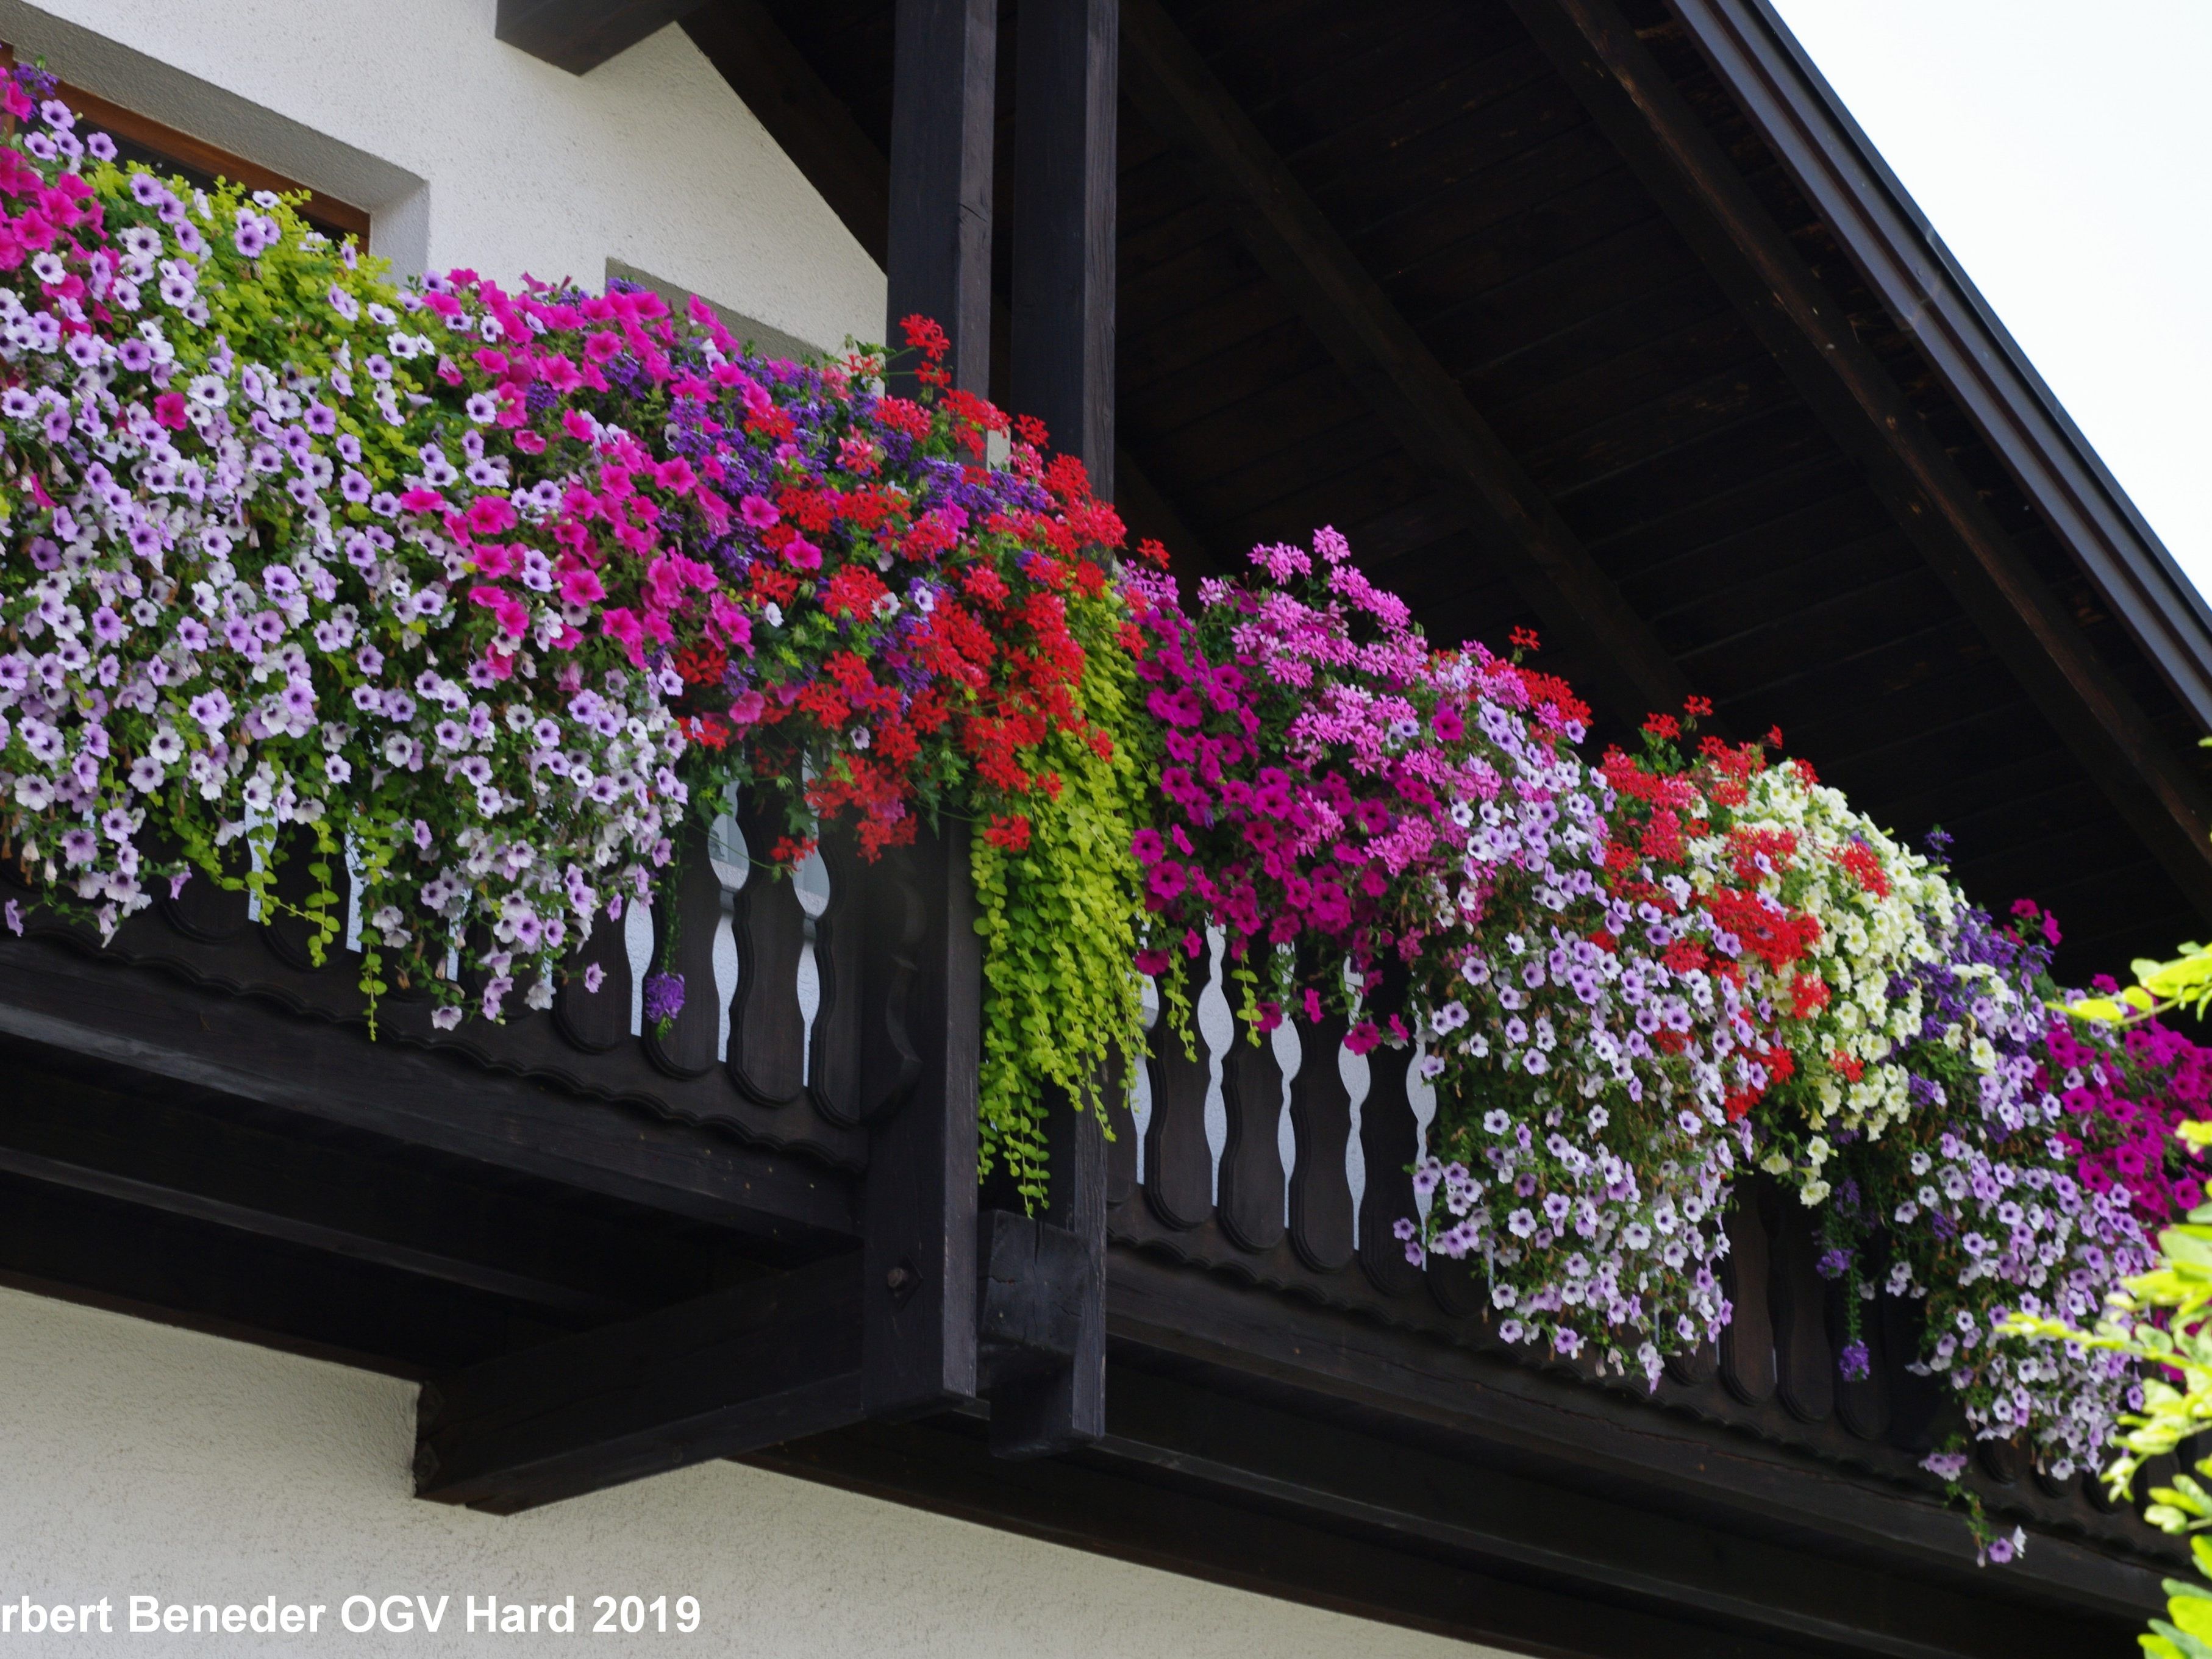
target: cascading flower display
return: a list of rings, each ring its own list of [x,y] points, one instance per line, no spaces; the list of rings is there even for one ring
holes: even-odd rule
[[[941,331],[915,319],[911,396],[883,386],[880,356],[810,367],[750,358],[703,305],[678,319],[651,292],[500,285],[459,270],[401,293],[271,194],[199,190],[118,167],[104,136],[81,137],[40,70],[18,67],[0,86],[13,135],[0,149],[0,434],[10,578],[0,593],[0,794],[16,860],[110,933],[155,890],[203,872],[310,919],[318,953],[340,933],[337,863],[349,866],[371,1001],[393,981],[432,994],[441,1026],[462,1018],[465,969],[483,1015],[549,1004],[564,954],[674,857],[689,803],[719,804],[732,786],[781,809],[791,833],[763,854],[787,864],[826,823],[851,820],[865,856],[912,839],[919,817],[972,821],[997,949],[988,968],[984,1145],[1041,1191],[1040,1083],[1090,1093],[1105,1054],[1136,1042],[1127,826],[1136,787],[1116,680],[1126,615],[1111,580],[1122,528],[1072,460],[1042,454],[1042,435],[945,384]],[[311,892],[280,900],[276,877],[288,856],[311,861]],[[654,1007],[681,1008],[681,980],[658,976]],[[1023,947],[1047,918],[1062,948]]]
[[[326,874],[304,907],[321,946],[339,931],[328,861],[346,855],[358,887],[371,991],[386,968],[445,994],[441,1024],[459,1018],[458,982],[444,963],[458,949],[484,975],[480,1006],[495,1016],[519,983],[532,1006],[550,1002],[555,963],[611,895],[642,891],[649,869],[664,861],[685,792],[671,770],[678,739],[655,677],[592,623],[626,609],[650,613],[650,560],[559,538],[563,476],[598,465],[599,436],[554,455],[516,447],[498,405],[437,394],[453,378],[448,343],[478,322],[446,293],[395,295],[267,194],[180,192],[143,173],[123,173],[101,136],[79,140],[68,110],[49,99],[35,113],[60,166],[48,184],[13,149],[0,151],[21,255],[0,296],[7,534],[33,574],[0,596],[11,647],[0,660],[0,771],[19,860],[92,907],[104,931],[150,901],[152,883],[232,867],[272,906],[274,866],[302,835]],[[20,70],[3,91],[12,114],[28,118],[37,72]],[[529,585],[490,604],[492,571],[512,570]],[[566,597],[587,577],[596,609]]]
[[[1360,1052],[1412,1044],[1439,1105],[1398,1231],[1409,1255],[1479,1260],[1501,1335],[1645,1376],[1727,1323],[1721,1212],[1747,1161],[1783,1181],[1813,1214],[1854,1313],[1886,1295],[1923,1310],[1922,1367],[1947,1378],[1973,1435],[2023,1437],[2054,1471],[2096,1462],[2136,1380],[2104,1350],[2023,1346],[2008,1317],[2086,1325],[2113,1283],[2149,1264],[2142,1227],[2197,1205],[2203,1182],[2169,1133],[2212,1111],[2208,1052],[2159,1024],[2072,1024],[2047,1012],[2055,923],[2026,903],[2004,928],[1778,745],[1689,739],[1706,704],[1648,720],[1639,751],[1583,755],[1589,712],[1559,679],[1478,646],[1433,647],[1334,532],[1258,550],[1244,580],[1204,581],[1188,611],[1155,547],[1125,563],[1121,521],[1041,429],[950,385],[941,330],[908,319],[906,351],[797,364],[750,355],[702,305],[452,271],[402,292],[272,195],[161,181],[83,132],[39,70],[0,77],[0,824],[12,861],[109,935],[166,884],[213,878],[309,921],[318,952],[341,934],[340,864],[357,900],[365,988],[427,990],[441,1025],[545,1006],[578,941],[634,902],[732,793],[777,819],[763,861],[787,866],[835,829],[873,858],[933,822],[969,840],[984,951],[982,1146],[1033,1201],[1045,1190],[1043,1117],[1054,1091],[1091,1100],[1139,1044],[1139,974],[1160,976],[1218,929],[1245,1037],[1294,1019]],[[665,963],[641,987],[649,1018],[676,1016],[685,988]]]
[[[2050,1088],[2047,960],[2057,931],[2027,905],[2038,933],[2001,931],[1961,896],[1937,859],[1902,848],[1796,761],[1769,764],[1765,744],[1729,745],[1709,738],[1686,756],[1681,721],[1655,715],[1639,758],[1608,757],[1632,797],[1644,850],[1656,840],[1690,873],[1694,903],[1735,937],[1747,994],[1761,1011],[1763,1054],[1745,1068],[1730,1109],[1754,1124],[1764,1167],[1820,1212],[1823,1273],[1849,1281],[1850,1320],[1839,1363],[1845,1376],[1864,1376],[1869,1362],[1856,1315],[1879,1294],[1918,1304],[1925,1334],[1915,1365],[1945,1377],[1959,1399],[1969,1432],[1990,1437],[2025,1433],[2045,1465],[2061,1474],[2094,1462],[2133,1384],[2122,1364],[2082,1348],[2033,1350],[1991,1332],[2011,1312],[2090,1318],[2117,1277],[2141,1270],[2148,1249],[2127,1196],[2087,1186],[2061,1128],[2062,1103]],[[1964,1457],[1947,1449],[1929,1467],[1955,1481]]]
[[[1759,1110],[1765,1167],[1791,1178],[1808,1204],[1829,1196],[1825,1166],[1840,1137],[1877,1137],[1911,1110],[1906,1076],[1897,1062],[1897,1046],[1916,1030],[1920,1015],[1911,969],[1934,956],[1928,929],[1948,920],[1955,902],[1948,884],[1931,876],[1929,860],[1902,848],[1798,761],[1770,765],[1764,744],[1729,744],[1708,737],[1692,757],[1681,749],[1682,724],[1672,716],[1653,716],[1639,757],[1613,750],[1606,768],[1632,803],[1613,860],[1618,876],[1637,858],[1686,878],[1690,892],[1671,903],[1668,891],[1647,891],[1644,899],[1665,913],[1702,911],[1723,941],[1747,1000],[1759,1006],[1761,1029],[1740,1058],[1729,1104],[1732,1119]]]
[[[1932,957],[1913,971],[1920,1026],[1897,1047],[1912,1109],[1883,1136],[1852,1137],[1840,1149],[1838,1195],[1828,1212],[1829,1270],[1868,1300],[1879,1292],[1921,1303],[1926,1328],[1917,1366],[1946,1379],[1961,1404],[1969,1434],[2004,1438],[2024,1433],[2040,1462],[2059,1477],[2098,1462],[2118,1413],[2130,1405],[2136,1382],[2123,1361],[2086,1347],[2033,1346],[1996,1332],[2011,1314],[2091,1322],[2117,1279],[2147,1270],[2154,1254],[2125,1189],[2094,1190],[2080,1179],[2076,1158],[2060,1131],[2064,1107],[2049,1086],[2048,944],[2040,937],[1994,926],[1987,914],[1959,902],[1931,935]],[[1886,1246],[1886,1273],[1869,1255]],[[1863,1348],[1845,1359],[1863,1373]]]
[[[2119,1028],[2053,1016],[2043,1041],[2038,1087],[2057,1094],[2064,1115],[2059,1120],[2058,1137],[2076,1160],[2078,1178],[2090,1193],[2127,1193],[2133,1212],[2148,1231],[2178,1222],[2203,1202],[2206,1181],[2205,1167],[2175,1136],[2181,1124],[2212,1120],[2212,1052],[2154,1018]],[[2051,925],[2029,901],[2015,905],[2032,922]],[[2091,989],[2106,995],[2118,988],[2107,978]]]
[[[1480,1258],[1504,1336],[1656,1375],[1662,1353],[1717,1334],[1727,1312],[1715,1267],[1724,1243],[1717,1218],[1742,1141],[1727,1137],[1720,1062],[1745,1014],[1730,984],[1680,955],[1687,934],[1638,915],[1602,882],[1613,793],[1573,751],[1589,713],[1559,681],[1474,647],[1432,650],[1401,601],[1367,583],[1340,535],[1321,531],[1311,551],[1280,545],[1257,550],[1252,581],[1203,583],[1196,617],[1185,617],[1164,578],[1139,584],[1147,708],[1163,724],[1162,822],[1138,832],[1152,942],[1139,964],[1157,974],[1218,923],[1255,1038],[1291,1012],[1316,1024],[1332,1008],[1347,1015],[1352,1050],[1419,1040],[1444,1111],[1414,1184],[1429,1207],[1398,1224],[1410,1255]]]

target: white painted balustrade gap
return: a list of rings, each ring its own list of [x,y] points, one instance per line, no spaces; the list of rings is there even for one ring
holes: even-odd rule
[[[630,1000],[629,1033],[633,1037],[643,1035],[643,982],[653,967],[653,933],[651,903],[631,894],[624,902],[621,923],[625,952],[630,970]]]
[[[1146,1180],[1146,1140],[1153,1112],[1151,1067],[1140,1060],[1135,1069],[1130,1103],[1134,1138],[1135,1182],[1141,1187]],[[1139,991],[1144,1029],[1149,1036],[1159,1029],[1162,1015],[1162,1005],[1156,980],[1140,975]],[[1171,1032],[1165,1040],[1175,1040]]]
[[[1277,1150],[1285,1176],[1283,1222],[1286,1231],[1291,1224],[1290,1196],[1292,1176],[1297,1166],[1297,1152],[1295,1124],[1291,1108],[1292,1085],[1304,1063],[1304,1047],[1295,1024],[1286,1018],[1272,1034],[1273,1050],[1284,1079],[1277,1121]]]
[[[1227,1139],[1227,1115],[1223,1085],[1224,1064],[1231,1043],[1237,1040],[1236,1019],[1228,992],[1224,957],[1225,930],[1209,925],[1206,935],[1208,952],[1208,979],[1194,1009],[1194,1024],[1208,1054],[1208,1084],[1204,1112],[1204,1130],[1211,1162],[1210,1189],[1213,1203],[1218,1204],[1220,1165]]]
[[[821,966],[817,951],[820,918],[825,914],[832,896],[830,871],[817,848],[812,849],[785,878],[790,879],[804,915],[803,941],[796,969],[796,994],[802,1017],[801,1082],[810,1081],[815,1025],[823,1005]]]
[[[717,1061],[727,1063],[732,1030],[732,1007],[740,979],[741,964],[735,938],[734,914],[737,899],[751,872],[749,851],[737,819],[734,787],[726,793],[724,809],[709,826],[708,855],[720,892],[713,956],[713,963],[718,1012]]]

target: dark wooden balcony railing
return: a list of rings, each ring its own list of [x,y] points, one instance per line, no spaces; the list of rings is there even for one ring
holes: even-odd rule
[[[481,981],[464,975],[466,1018],[449,1032],[433,1026],[434,1002],[420,985],[386,992],[374,1012],[381,1040],[463,1053],[491,1068],[550,1079],[584,1097],[629,1101],[689,1123],[717,1125],[758,1145],[809,1155],[855,1173],[866,1164],[865,1121],[884,1115],[915,1083],[920,1060],[907,1035],[906,1010],[924,918],[921,897],[902,857],[865,865],[836,837],[787,877],[766,874],[748,854],[782,833],[781,826],[727,815],[688,837],[678,866],[651,897],[599,922],[545,1012],[526,1007],[520,976],[495,1024],[477,1013]],[[281,913],[264,924],[255,900],[198,875],[123,925],[104,955],[326,1019],[366,1023],[370,1009],[359,985],[362,919],[343,867],[333,873],[347,927],[319,968],[310,957],[308,924]],[[684,976],[682,1009],[664,1021],[645,1018],[644,981],[664,969]],[[40,908],[10,872],[0,884],[29,909],[32,933],[92,938]],[[276,888],[280,902],[312,890],[304,849],[280,864]],[[596,991],[586,988],[591,967],[600,970]]]
[[[1917,1312],[1887,1296],[1866,1305],[1862,1333],[1872,1360],[1865,1379],[1844,1380],[1835,1360],[1844,1339],[1844,1287],[1815,1272],[1819,1249],[1810,1213],[1762,1175],[1740,1183],[1725,1220],[1731,1248],[1723,1267],[1735,1319],[1719,1343],[1668,1360],[1660,1383],[1600,1376],[1591,1360],[1540,1356],[1499,1340],[1479,1260],[1411,1264],[1392,1224],[1416,1212],[1410,1170],[1434,1120],[1433,1097],[1411,1073],[1412,1054],[1380,1048],[1359,1061],[1341,1048],[1342,1021],[1294,1028],[1294,1040],[1273,1045],[1228,1037],[1218,966],[1192,963],[1188,988],[1206,1030],[1194,1058],[1158,1030],[1133,1121],[1112,1146],[1108,1228],[1115,1243],[1389,1324],[1648,1401],[1656,1413],[1686,1413],[1848,1467],[1931,1488],[1917,1462],[1962,1419],[1942,1381],[1909,1371],[1919,1337]],[[2082,1473],[2060,1481],[2041,1473],[2011,1443],[1981,1442],[1967,1478],[1992,1512],[2136,1550],[2165,1542]]]
[[[1656,1430],[1686,1415],[1838,1467],[1930,1492],[1917,1460],[1958,1420],[1942,1383],[1905,1369],[1917,1338],[1910,1310],[1885,1297],[1866,1308],[1870,1375],[1841,1379],[1842,1288],[1818,1276],[1811,1218],[1763,1176],[1741,1185],[1727,1221],[1733,1324],[1717,1346],[1670,1360],[1656,1389],[1499,1341],[1478,1263],[1410,1263],[1393,1225],[1415,1209],[1410,1172],[1436,1115],[1404,1049],[1349,1057],[1341,1022],[1289,1028],[1271,1044],[1231,1039],[1218,966],[1189,965],[1201,1036],[1194,1055],[1162,1028],[1110,1141],[1057,1140],[1054,1225],[975,1213],[973,1081],[977,1014],[964,864],[933,838],[869,864],[835,836],[791,878],[769,876],[749,858],[781,830],[739,812],[695,833],[652,900],[600,925],[548,1011],[509,994],[505,1019],[436,1030],[420,989],[386,994],[374,1048],[332,1029],[366,1021],[357,953],[343,941],[314,967],[299,921],[258,921],[246,896],[198,878],[128,923],[90,962],[143,981],[142,1010],[168,995],[149,975],[296,1017],[261,1032],[315,1058],[317,1078],[396,1050],[438,1051],[540,1092],[556,1113],[643,1112],[704,1135],[658,1157],[714,1158],[716,1146],[764,1148],[825,1196],[808,1226],[756,1236],[786,1240],[771,1266],[834,1274],[842,1300],[856,1297],[864,1342],[844,1327],[817,1358],[814,1411],[774,1405],[723,1435],[660,1449],[661,1465],[857,1421],[990,1397],[1011,1428],[1000,1449],[1054,1450],[1099,1436],[1106,1334],[1097,1267],[1100,1224],[1115,1258],[1170,1262],[1280,1296],[1283,1322],[1311,1321],[1316,1307],[1417,1334],[1508,1366],[1570,1376],[1650,1412]],[[2014,1447],[1984,1443],[1970,1478],[1993,1511],[2139,1555],[2163,1542],[2082,1475],[2060,1482],[2033,1471]],[[506,1467],[434,1495],[515,1508],[641,1470],[631,1452],[597,1464],[563,1454],[542,1474]],[[670,1329],[761,1349],[780,1342],[776,1294],[723,1307],[710,1297]],[[7,876],[0,883],[26,906],[32,937],[0,951],[31,966],[7,984],[19,1009],[54,939],[94,945]],[[645,1018],[643,980],[665,965],[685,977],[683,1009],[663,1024]],[[234,1068],[252,1063],[241,1039],[191,1027],[174,1040]],[[1073,1401],[1036,1383],[1039,1372],[1091,1378]],[[586,1449],[623,1443],[620,1420],[581,1431]],[[633,1337],[589,1327],[563,1341],[617,1347]],[[69,1018],[88,1028],[105,1018],[79,988]],[[303,857],[280,872],[279,896],[306,890]],[[458,1433],[426,1411],[426,1446]],[[459,1378],[451,1397],[475,1399],[492,1384]],[[680,1343],[667,1362],[679,1370],[697,1356]],[[9,1009],[13,1034],[37,1033]]]

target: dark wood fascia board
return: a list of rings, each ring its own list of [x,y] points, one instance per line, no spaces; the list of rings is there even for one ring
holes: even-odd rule
[[[989,1455],[980,1425],[945,1418],[914,1424],[872,1424],[761,1452],[742,1460],[756,1467],[1173,1573],[1322,1609],[1548,1659],[1609,1659],[1630,1652],[1643,1659],[1804,1659],[1806,1649],[1650,1613],[1580,1590],[1482,1571],[1439,1549],[1407,1549],[1275,1504],[1255,1504],[1249,1493],[1184,1482],[1170,1485],[1114,1439],[1073,1457],[1011,1462]],[[1109,1376],[1109,1401],[1121,1380]]]
[[[1123,82],[1133,104],[1227,210],[1244,244],[1401,445],[1464,501],[1474,520],[1493,528],[1513,582],[1552,629],[1577,642],[1618,716],[1680,708],[1692,689],[1683,672],[1396,307],[1157,0],[1124,0]]]
[[[1109,1364],[1107,1435],[1072,1456],[1014,1465],[990,1459],[975,1412],[908,1425],[872,1424],[749,1455],[750,1464],[1269,1595],[1522,1652],[1588,1658],[1627,1653],[1666,1659],[1861,1654],[1894,1659],[2010,1659],[2117,1650],[2141,1618],[2014,1601],[2014,1583],[1986,1574],[1950,1585],[1770,1534],[1735,1533],[1656,1504],[1637,1508],[1614,1496],[1473,1463],[1436,1447],[1320,1413],[1301,1414],[1211,1389],[1203,1375],[1162,1375],[1124,1347]]]
[[[2212,732],[2212,607],[2183,572],[1766,0],[1668,0],[1689,35],[1901,329],[1913,338],[1992,450],[2094,582],[2202,729]]]
[[[497,39],[572,74],[582,76],[702,4],[703,0],[499,0],[495,31]]]
[[[468,1178],[465,1170],[407,1148],[379,1150],[355,1137],[334,1138],[261,1122],[259,1110],[157,1079],[125,1091],[19,1043],[0,1046],[12,1088],[0,1121],[0,1173],[496,1297],[557,1328],[580,1328],[706,1290],[720,1263],[742,1257],[744,1243],[669,1218],[497,1174]]]
[[[1610,0],[1509,0],[1514,9],[1630,167],[1896,519],[2077,760],[2201,914],[2212,918],[2212,793],[2101,659],[1841,311],[1689,103]]]
[[[567,1096],[540,1084],[335,1025],[293,1018],[256,1000],[195,988],[58,943],[0,939],[0,1034],[142,1077],[161,1078],[374,1137],[643,1205],[775,1243],[799,1245],[855,1231],[852,1181],[805,1159],[745,1146],[716,1133],[671,1123],[639,1110]]]
[[[586,1322],[625,1312],[625,1304],[498,1265],[469,1259],[388,1235],[388,1230],[366,1230],[333,1224],[312,1213],[313,1203],[301,1204],[298,1195],[258,1194],[249,1203],[11,1147],[0,1146],[0,1173],[81,1192],[321,1253],[368,1262],[539,1308],[556,1316]]]
[[[418,1400],[416,1495],[506,1515],[711,1459],[731,1456],[857,1422],[862,1416],[860,1253],[851,1252],[766,1276],[668,1309],[484,1361],[426,1384]]]
[[[1642,1503],[1660,1493],[1677,1514],[1727,1522],[1740,1534],[1785,1539],[1966,1591],[1990,1589],[1962,1516],[1937,1498],[1678,1413],[1659,1414],[1647,1400],[1357,1318],[1289,1307],[1281,1296],[1118,1246],[1109,1255],[1108,1332],[1117,1352],[1145,1351],[1271,1393],[1388,1423],[1409,1437],[1441,1435],[1466,1452]],[[2078,1614],[2135,1621],[2160,1604],[2159,1581],[2170,1565],[2118,1557],[2065,1536],[2033,1537],[2033,1576],[2006,1580],[2002,1590]]]

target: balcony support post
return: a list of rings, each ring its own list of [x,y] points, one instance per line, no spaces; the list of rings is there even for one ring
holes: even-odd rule
[[[1120,0],[1021,0],[1016,70],[1017,119],[1011,374],[1012,408],[1044,422],[1055,450],[1081,459],[1099,495],[1110,499],[1115,487],[1115,341]]]
[[[945,329],[952,345],[945,362],[956,386],[988,396],[989,371],[994,99],[997,56],[995,0],[899,0],[896,6],[887,246],[888,343],[896,350],[905,345],[899,319],[916,313],[932,318]]]
[[[885,857],[888,878],[911,880],[926,920],[907,1004],[906,1029],[921,1062],[911,1090],[872,1128],[860,1203],[863,1254],[862,1359],[865,1404],[870,1418],[915,1417],[971,1400],[977,1393],[976,1211],[977,1077],[980,1060],[981,971],[965,827],[948,819],[940,833]]]

